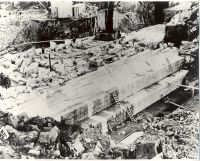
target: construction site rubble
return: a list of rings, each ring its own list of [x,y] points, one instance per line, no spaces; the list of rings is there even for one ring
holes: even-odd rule
[[[84,160],[141,159],[197,159],[199,152],[199,116],[198,109],[199,99],[198,95],[199,55],[199,4],[195,2],[188,3],[189,6],[179,4],[169,8],[168,1],[161,6],[162,2],[149,2],[125,3],[113,1],[109,2],[68,2],[70,10],[68,14],[66,9],[62,10],[66,14],[60,14],[59,7],[66,6],[65,2],[54,3],[50,2],[20,2],[16,6],[11,2],[0,4],[0,135],[0,159],[80,159]],[[15,11],[8,11],[6,15],[2,14],[1,9],[13,6]],[[79,13],[81,7],[85,8],[84,13]],[[20,11],[23,5],[29,9]],[[162,8],[159,16],[157,11]]]
[[[6,93],[10,93],[14,90],[18,97],[24,93],[34,93],[34,90],[47,87],[51,87],[62,86],[68,81],[74,78],[84,75],[93,71],[106,64],[112,63],[124,57],[129,57],[135,55],[140,52],[145,50],[151,48],[151,45],[140,43],[136,36],[136,40],[126,40],[125,43],[120,44],[119,42],[115,41],[109,44],[105,44],[104,42],[96,42],[91,38],[85,38],[77,42],[84,42],[85,46],[84,50],[78,48],[78,45],[73,47],[63,44],[58,45],[54,44],[54,47],[60,51],[53,51],[49,48],[45,48],[44,53],[42,53],[42,49],[33,47],[26,51],[14,54],[6,54],[1,60],[1,67],[4,75],[10,75],[13,73],[10,79],[13,86],[1,94],[2,99],[7,98]],[[159,37],[156,43],[158,43],[162,40]],[[20,90],[25,88],[23,87],[26,86],[26,92]],[[49,65],[49,61],[51,61],[51,68]],[[21,104],[22,102],[20,101],[16,104]],[[164,37],[164,33],[162,33],[162,37]],[[50,60],[48,59],[50,54]],[[142,30],[140,36],[143,32]],[[2,105],[2,107],[6,105]]]
[[[154,143],[157,150],[156,152],[151,152],[152,156],[151,158],[155,157],[158,154],[162,152],[162,157],[159,158],[162,159],[173,159],[171,158],[181,159],[185,158],[189,159],[197,157],[197,152],[199,148],[198,145],[199,131],[198,129],[199,115],[197,112],[197,106],[194,105],[199,103],[198,102],[198,96],[195,96],[195,98],[191,100],[184,106],[188,108],[188,110],[184,109],[178,109],[167,115],[164,115],[164,117],[154,117],[152,121],[151,122],[147,122],[143,123],[147,126],[145,133],[140,139],[136,140],[141,144],[152,142]],[[140,157],[144,159],[145,156]]]
[[[65,125],[62,123],[57,122],[51,118],[29,118],[26,114],[22,114],[16,117],[12,116],[12,120],[18,120],[11,122],[10,114],[2,112],[1,119],[2,126],[9,135],[9,138],[1,140],[2,147],[8,140],[11,146],[16,148],[12,149],[14,152],[8,156],[10,157],[16,154],[15,158],[21,158],[17,151],[23,148],[23,152],[21,155],[29,157],[40,158],[45,158],[50,156],[54,158],[68,158],[75,159],[79,158],[86,159],[114,159],[119,158],[146,159],[151,159],[162,152],[162,158],[170,159],[175,158],[179,159],[184,158],[195,158],[198,150],[198,141],[194,141],[199,139],[198,128],[198,112],[196,114],[198,99],[196,95],[195,101],[191,99],[192,107],[189,102],[185,106],[190,106],[192,111],[182,109],[178,109],[171,113],[162,117],[155,117],[144,115],[142,119],[138,117],[137,122],[143,126],[144,134],[128,146],[118,145],[112,140],[110,136],[102,135],[99,130],[91,127],[91,128],[85,131],[79,127],[79,129],[73,125]],[[16,128],[12,128],[15,124]],[[23,124],[26,124],[23,129]],[[130,152],[130,146],[132,149]],[[134,150],[134,156],[132,153]]]

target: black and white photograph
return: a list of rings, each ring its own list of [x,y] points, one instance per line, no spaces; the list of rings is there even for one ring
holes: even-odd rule
[[[106,1],[82,1],[60,0],[39,1],[35,0],[0,0],[0,159],[54,159],[77,160],[158,160],[164,159],[199,160],[199,154],[199,11],[199,1],[194,1]]]

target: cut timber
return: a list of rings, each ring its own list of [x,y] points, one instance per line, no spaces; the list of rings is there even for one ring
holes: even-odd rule
[[[174,75],[165,78],[156,84],[153,85],[149,87],[138,92],[132,96],[128,97],[124,102],[122,102],[120,107],[116,105],[106,109],[96,115],[89,117],[96,122],[101,122],[102,126],[103,133],[105,133],[109,130],[107,129],[106,128],[111,119],[115,124],[111,124],[112,128],[116,127],[121,120],[123,118],[125,121],[129,116],[126,115],[126,119],[122,116],[124,111],[126,111],[126,108],[128,104],[134,105],[134,109],[133,113],[134,115],[140,112],[152,104],[159,100],[173,91],[179,87],[175,85],[169,85],[164,82],[179,83],[181,83],[188,71],[186,70],[182,70],[178,72],[177,71]]]
[[[118,96],[119,100],[125,99],[130,96],[143,89],[161,80],[172,73],[167,64],[166,58],[168,58],[173,68],[174,72],[180,69],[184,61],[184,58],[179,56],[176,48],[168,48],[161,51],[159,50],[151,50],[140,53],[132,57],[130,57],[127,63],[127,57],[114,63],[108,65],[110,72],[108,72],[103,66],[96,71],[83,76],[76,79],[70,80],[66,85],[48,90],[45,94],[41,95],[29,102],[8,111],[18,114],[18,113],[25,112],[30,116],[34,116],[39,115],[45,117],[50,116],[58,120],[60,120],[61,115],[67,117],[70,115],[79,119],[74,121],[80,121],[92,115],[105,109],[114,104],[113,98],[110,94],[106,93],[110,88],[117,87],[119,95]],[[148,62],[151,66],[148,65],[144,62]],[[80,109],[89,109],[86,111]]]

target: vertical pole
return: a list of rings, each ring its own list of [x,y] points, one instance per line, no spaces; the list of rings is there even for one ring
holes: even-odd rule
[[[51,64],[51,58],[49,53],[49,63],[50,71],[52,71]]]
[[[45,50],[43,46],[42,48],[42,54],[46,53],[45,52]]]
[[[195,93],[194,89],[191,89],[192,93],[192,97],[194,97],[194,93],[195,95],[194,91]]]

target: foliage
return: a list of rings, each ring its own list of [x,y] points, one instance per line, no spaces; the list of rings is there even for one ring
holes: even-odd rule
[[[153,25],[154,23],[153,17],[153,13],[155,9],[155,7],[153,3],[154,2],[146,2],[142,1],[142,2],[140,1],[139,3],[140,5],[137,10],[137,12],[136,10],[137,14],[141,15],[141,21],[143,21],[145,25]]]
[[[39,8],[43,8],[44,10],[44,8],[48,9],[50,6],[50,2],[46,1],[39,1],[41,2],[35,1],[22,1],[18,3],[18,7],[21,9],[29,9],[31,7]]]

